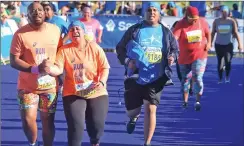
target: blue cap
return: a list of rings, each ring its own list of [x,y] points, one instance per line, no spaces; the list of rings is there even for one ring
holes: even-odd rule
[[[229,10],[228,6],[222,5],[224,6],[221,6],[220,10],[223,11],[229,12]]]
[[[161,11],[160,4],[157,2],[149,2],[147,8],[147,9],[151,7],[153,7],[157,9],[159,13]]]
[[[80,22],[82,21],[77,20],[75,21],[74,21],[69,25],[68,29],[69,31],[72,27],[77,26],[81,27],[84,31],[85,33],[86,31],[84,23]]]

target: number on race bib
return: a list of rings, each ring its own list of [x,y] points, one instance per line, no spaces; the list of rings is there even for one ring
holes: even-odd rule
[[[160,63],[162,60],[162,53],[160,52],[146,52],[146,54],[145,54],[147,58],[149,63]]]

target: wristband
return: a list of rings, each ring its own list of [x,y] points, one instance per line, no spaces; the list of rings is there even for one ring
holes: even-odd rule
[[[35,74],[39,74],[39,70],[38,66],[32,66],[31,69],[31,73]]]
[[[105,85],[102,81],[99,81],[104,87]]]

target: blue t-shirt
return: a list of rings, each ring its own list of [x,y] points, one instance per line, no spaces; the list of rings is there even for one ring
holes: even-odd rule
[[[137,81],[138,84],[144,85],[152,82],[156,80],[161,77],[164,73],[164,68],[165,64],[163,60],[164,60],[163,51],[164,53],[164,48],[162,43],[163,37],[162,27],[163,26],[159,25],[155,27],[151,26],[147,26],[143,23],[142,26],[137,34],[136,38],[135,36],[135,41],[140,45],[142,50],[144,54],[142,61],[145,63],[140,63],[139,68],[139,77]]]
[[[45,21],[52,24],[54,24],[59,27],[62,35],[66,35],[68,32],[68,26],[67,22],[66,22],[61,18],[57,16],[54,16],[50,19]]]

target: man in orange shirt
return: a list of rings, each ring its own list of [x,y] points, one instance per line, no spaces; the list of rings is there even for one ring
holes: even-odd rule
[[[37,118],[37,108],[39,108],[43,131],[42,130],[43,142],[44,146],[52,146],[53,141],[55,133],[54,119],[54,115],[56,108],[57,103],[57,99],[56,78],[48,75],[44,72],[43,60],[47,58],[54,62],[56,58],[57,48],[59,47],[60,37],[60,31],[58,27],[52,24],[46,23],[44,21],[45,17],[43,8],[41,4],[37,2],[34,2],[29,5],[28,10],[28,18],[30,21],[30,23],[20,28],[14,35],[11,46],[10,55],[10,60],[11,66],[19,71],[18,84],[18,97],[19,105],[21,112],[21,116],[23,128],[26,136],[31,146],[37,146],[37,132],[38,132],[36,120]]]
[[[200,99],[203,93],[203,76],[207,62],[207,57],[208,51],[211,46],[211,35],[209,31],[209,26],[204,18],[199,18],[199,13],[197,8],[189,6],[186,11],[186,16],[181,20],[177,23],[173,31],[175,37],[179,42],[179,46],[180,50],[179,55],[179,59],[178,61],[180,66],[180,70],[182,78],[181,83],[181,89],[183,96],[184,103],[183,104],[184,107],[187,107],[189,94],[190,85],[191,78],[193,81],[193,89],[196,96],[195,110],[198,111],[201,109]]]

